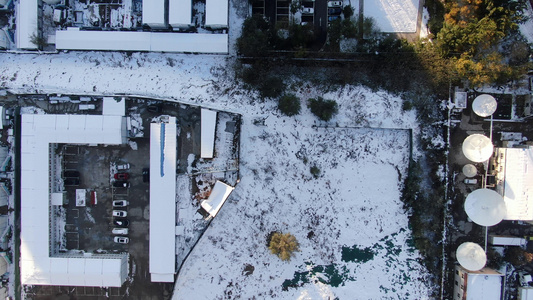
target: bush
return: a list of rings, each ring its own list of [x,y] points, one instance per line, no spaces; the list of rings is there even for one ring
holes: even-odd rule
[[[293,235],[289,233],[283,234],[279,232],[276,232],[272,234],[269,245],[269,249],[271,253],[277,255],[281,259],[285,261],[289,261],[293,253],[299,251],[299,244],[296,239]]]
[[[315,165],[314,165],[310,168],[310,172],[314,177],[316,179],[320,176],[321,170]]]
[[[280,96],[285,88],[285,86],[282,80],[278,77],[271,76],[263,80],[259,87],[259,91],[261,95],[261,97],[266,98],[275,98]]]
[[[308,107],[312,110],[310,111],[320,119],[324,121],[329,121],[338,110],[338,104],[333,100],[324,100],[321,96],[316,99],[312,98],[308,99],[309,102]]]
[[[279,99],[278,105],[278,109],[284,114],[288,116],[291,116],[299,114],[301,109],[301,106],[299,98],[296,95],[292,94],[286,94]]]

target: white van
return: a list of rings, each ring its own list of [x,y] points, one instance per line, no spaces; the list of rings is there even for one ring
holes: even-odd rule
[[[112,231],[113,234],[118,235],[128,235],[128,228],[113,228]]]

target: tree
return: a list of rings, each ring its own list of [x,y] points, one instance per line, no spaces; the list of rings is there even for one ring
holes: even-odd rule
[[[270,45],[269,41],[270,29],[269,31],[270,26],[266,20],[262,16],[258,15],[254,15],[251,17],[246,19],[243,24],[242,34],[237,40],[237,45],[238,51],[241,55],[248,56],[261,56],[265,54],[269,49]]]
[[[284,114],[288,116],[291,116],[299,114],[301,107],[300,100],[296,95],[292,94],[287,94],[280,97],[278,104],[278,109]]]
[[[309,100],[308,106],[313,114],[317,116],[320,119],[324,121],[329,121],[338,110],[338,104],[333,100],[325,100],[321,97],[317,97],[317,99],[310,98]]]
[[[261,95],[261,97],[266,98],[275,98],[280,96],[285,88],[285,85],[282,80],[277,76],[270,76],[268,77],[262,81],[258,89]]]
[[[289,261],[294,252],[299,252],[299,243],[293,235],[289,233],[283,234],[279,232],[275,232],[272,236],[269,245],[269,249],[271,253],[277,255],[281,259],[285,261]]]

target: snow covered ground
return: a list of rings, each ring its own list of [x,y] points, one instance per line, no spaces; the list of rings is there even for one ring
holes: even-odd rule
[[[211,299],[222,298],[229,293],[244,298],[269,298],[326,299],[331,296],[353,300],[355,290],[359,299],[427,299],[431,288],[426,285],[427,271],[418,263],[419,253],[410,246],[406,214],[399,199],[409,154],[409,128],[417,129],[415,113],[401,111],[401,99],[380,91],[374,92],[361,86],[345,86],[336,91],[325,94],[310,84],[295,85],[293,90],[302,100],[302,113],[294,117],[281,116],[273,100],[260,102],[256,93],[244,90],[233,80],[232,57],[147,53],[132,53],[71,52],[56,55],[0,54],[0,86],[21,92],[100,94],[126,93],[163,98],[241,113],[243,117],[241,137],[241,181],[183,267],[176,288],[175,299]],[[283,262],[269,253],[266,244],[266,235],[275,230],[293,233],[297,238],[301,249],[290,262]],[[329,124],[347,128],[324,128],[306,106],[306,99],[318,96],[339,102],[339,113]],[[309,171],[315,164],[322,172],[316,180]],[[257,118],[266,118],[264,125],[253,125]]]
[[[373,0],[369,1],[364,1],[364,17],[371,17],[375,19],[378,26],[382,32],[416,32],[416,27],[420,0]]]

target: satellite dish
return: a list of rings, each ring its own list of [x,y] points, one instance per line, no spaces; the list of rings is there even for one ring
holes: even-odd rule
[[[462,169],[463,174],[467,177],[474,177],[476,174],[477,176],[477,169],[474,165],[470,164],[466,164]]]
[[[501,222],[507,213],[506,206],[502,196],[493,190],[483,188],[485,189],[478,189],[468,195],[464,205],[465,210],[469,218],[478,225],[487,226],[492,226]]]
[[[474,162],[483,162],[487,160],[492,156],[493,152],[493,146],[491,140],[487,137],[481,134],[472,134],[465,139],[463,143],[462,148],[464,154],[466,158]]]
[[[490,116],[496,111],[497,107],[497,103],[496,99],[492,96],[487,94],[483,94],[476,97],[472,105],[473,110],[478,116],[482,117],[486,117]]]
[[[468,270],[472,271],[476,271],[480,270],[485,266],[487,259],[486,254],[481,246],[475,243],[469,242],[465,242],[458,247],[456,251],[456,256],[459,263],[462,267]]]

